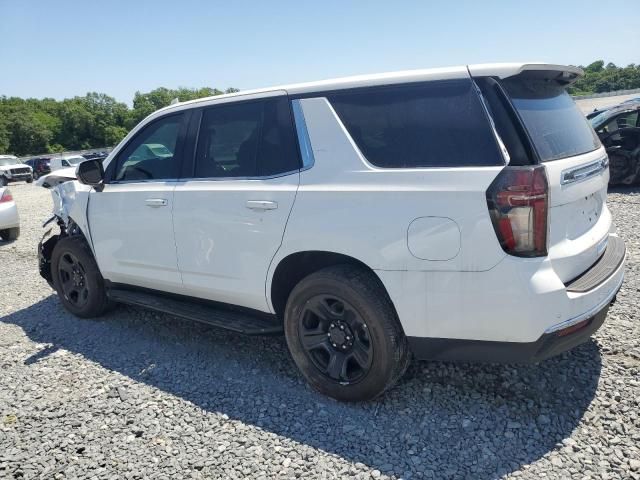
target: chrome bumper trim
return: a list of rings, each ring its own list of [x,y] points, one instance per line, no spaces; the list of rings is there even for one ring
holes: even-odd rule
[[[553,325],[545,330],[545,334],[553,333],[560,330],[570,327],[594,316],[601,310],[611,303],[611,302],[618,292],[621,287],[624,280],[624,271],[622,277],[610,295],[608,295],[606,299],[588,311],[570,319],[557,324]],[[624,269],[624,262],[618,267]]]

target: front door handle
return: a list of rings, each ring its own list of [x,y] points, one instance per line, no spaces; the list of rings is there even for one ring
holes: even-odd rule
[[[146,206],[153,207],[159,207],[166,206],[168,205],[168,201],[167,199],[157,198],[152,198],[150,199],[146,199],[145,202]]]
[[[277,202],[261,200],[250,200],[246,202],[246,207],[253,210],[273,210],[278,208]]]

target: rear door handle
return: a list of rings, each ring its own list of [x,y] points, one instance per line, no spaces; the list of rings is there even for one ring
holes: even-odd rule
[[[277,202],[261,200],[250,200],[246,202],[246,207],[253,210],[273,210],[278,208]]]
[[[168,205],[168,201],[167,199],[157,198],[152,198],[150,199],[146,199],[145,202],[146,206],[153,207],[159,207],[166,206]]]

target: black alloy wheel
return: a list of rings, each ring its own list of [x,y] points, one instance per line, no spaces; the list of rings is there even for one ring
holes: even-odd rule
[[[373,347],[366,324],[360,313],[350,304],[346,301],[333,295],[317,295],[308,300],[300,317],[299,335],[301,343],[315,367],[324,375],[333,380],[345,384],[349,384],[357,382],[367,374],[371,367],[373,355]]]
[[[76,307],[81,308],[87,304],[89,297],[89,287],[86,278],[86,272],[85,268],[75,255],[70,252],[65,252],[61,257],[58,266],[58,273],[63,294],[66,300]]]

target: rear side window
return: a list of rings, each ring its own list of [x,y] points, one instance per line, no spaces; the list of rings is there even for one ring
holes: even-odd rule
[[[504,163],[486,115],[471,81],[462,80],[436,81],[418,85],[368,89],[331,95],[329,100],[351,136],[363,154],[372,165],[385,168],[401,168],[500,165]]]
[[[586,119],[562,85],[547,81],[514,77],[503,81],[502,84],[509,95],[526,128],[541,161],[545,162],[580,154],[595,150],[600,146],[600,142]]]
[[[195,178],[253,177],[272,176],[293,171],[299,169],[299,159],[288,100],[284,97],[264,100],[216,106],[205,110],[202,118],[196,154]]]

